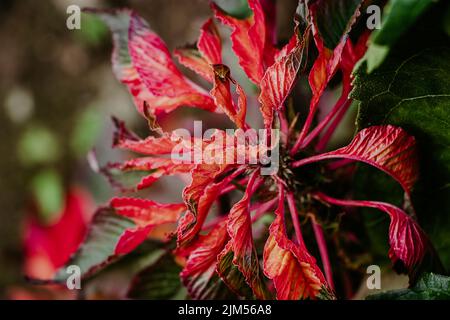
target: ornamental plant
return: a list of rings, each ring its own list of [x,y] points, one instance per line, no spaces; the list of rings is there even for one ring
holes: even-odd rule
[[[129,298],[166,298],[219,299],[223,298],[290,299],[331,299],[352,297],[363,273],[355,264],[373,251],[364,231],[367,225],[365,216],[385,214],[389,228],[377,230],[390,247],[381,254],[390,259],[393,270],[409,275],[412,287],[425,271],[445,272],[433,243],[419,223],[421,216],[431,212],[416,211],[415,186],[421,172],[421,146],[414,134],[421,126],[403,125],[390,119],[405,119],[406,104],[431,96],[424,87],[420,97],[399,94],[395,76],[406,80],[402,68],[412,68],[405,59],[401,68],[388,71],[393,65],[390,56],[398,57],[392,44],[407,31],[407,23],[390,33],[389,26],[404,1],[392,1],[386,28],[372,32],[366,26],[368,3],[356,0],[300,1],[294,18],[292,38],[283,42],[276,38],[275,2],[268,0],[248,0],[248,15],[236,17],[211,2],[213,17],[202,24],[196,44],[176,49],[171,55],[163,41],[137,13],[129,9],[109,10],[86,9],[87,13],[96,15],[106,23],[112,32],[114,45],[112,62],[115,75],[128,89],[138,110],[149,125],[149,136],[143,139],[127,129],[122,121],[114,119],[117,128],[113,145],[140,155],[122,163],[110,163],[100,170],[117,186],[121,176],[139,173],[142,177],[133,187],[134,191],[150,188],[155,181],[171,175],[189,175],[180,203],[162,203],[139,197],[115,197],[95,214],[84,242],[66,264],[80,266],[84,279],[91,279],[110,269],[147,255],[155,257],[130,279]],[[197,108],[229,118],[239,132],[232,134],[223,130],[215,130],[211,137],[192,137],[166,131],[157,123],[161,115],[170,113],[181,106]],[[339,148],[332,148],[330,141],[356,98],[360,103],[357,130],[350,142]],[[254,89],[245,91],[233,76],[237,72],[224,65],[221,33],[224,27],[230,29],[232,49]],[[252,129],[246,117],[252,95],[257,103],[266,134],[261,149],[249,139],[236,144],[239,134]],[[382,173],[386,190],[400,186],[401,192],[393,193],[381,201],[375,192],[361,192],[376,185],[375,178],[362,189],[355,181],[360,177],[373,177],[367,172],[370,166]],[[339,83],[340,96],[332,105],[324,106],[324,94],[336,87]],[[173,57],[181,65],[193,71],[206,81],[197,84],[181,72]],[[208,151],[209,156],[223,161],[189,161],[199,148]],[[62,267],[54,277],[54,281],[65,281],[67,274]],[[235,160],[241,155],[249,159],[264,158],[266,162],[250,161],[242,163]],[[185,158],[173,159],[174,149],[181,147]],[[277,167],[268,174],[263,172],[276,158]],[[425,11],[428,7],[413,1],[417,5],[415,13]],[[300,105],[299,95],[310,100],[307,105]],[[375,44],[388,35],[393,39]],[[447,48],[440,55],[449,54]],[[215,206],[220,201],[226,206]],[[413,24],[416,15],[408,22]]]

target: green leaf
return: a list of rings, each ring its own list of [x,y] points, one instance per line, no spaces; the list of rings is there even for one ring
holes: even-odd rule
[[[44,223],[50,223],[56,221],[60,216],[64,200],[64,194],[63,185],[60,177],[56,171],[52,169],[48,169],[38,173],[32,180],[31,185],[33,195],[37,203],[39,216]]]
[[[392,46],[397,41],[400,36],[412,26],[417,19],[435,0],[390,0],[385,7],[382,20],[381,29],[375,33],[372,39],[374,43],[379,44],[377,45]]]
[[[393,124],[404,128],[417,139],[420,159],[420,177],[413,193],[412,201],[417,211],[419,223],[429,235],[446,267],[450,267],[450,238],[447,231],[450,226],[450,167],[450,48],[447,36],[438,32],[430,34],[436,20],[440,19],[440,9],[436,8],[420,21],[401,40],[392,50],[382,65],[371,74],[366,73],[365,61],[356,72],[352,97],[359,101],[358,126],[361,128],[379,124]]]
[[[334,49],[339,43],[342,37],[349,32],[354,22],[354,16],[363,0],[336,0],[330,1],[320,0],[316,2],[317,6],[317,10],[315,14],[318,29],[326,47],[332,49]]]
[[[77,155],[81,156],[85,156],[88,151],[93,148],[96,140],[102,129],[102,122],[103,118],[99,111],[92,108],[88,108],[77,116],[76,122],[71,137],[70,145],[73,152]]]
[[[245,19],[251,16],[253,12],[251,12],[253,11],[249,8],[247,0],[214,0],[215,3],[229,15],[238,19]]]
[[[394,290],[368,296],[367,300],[450,300],[450,277],[448,277],[431,273],[429,273],[422,276],[414,287],[409,289]]]
[[[381,21],[381,28],[372,33],[370,44],[365,56],[365,60],[367,61],[367,68],[369,73],[379,67],[386,57],[390,49],[397,41],[431,5],[435,0],[390,0],[385,7]]]
[[[90,224],[90,228],[86,238],[83,243],[77,251],[71,258],[67,264],[58,271],[54,279],[56,282],[64,282],[69,275],[66,271],[66,266],[73,265],[79,266],[83,277],[89,276],[110,264],[118,258],[114,254],[116,245],[121,235],[126,229],[135,227],[135,224],[130,220],[124,217],[117,215],[111,208],[103,208],[98,210]]]
[[[27,166],[54,162],[60,158],[61,154],[61,147],[58,138],[52,131],[45,127],[38,125],[32,125],[26,130],[20,138],[17,148],[18,157],[22,164]]]
[[[173,256],[169,254],[166,254],[154,264],[145,269],[136,275],[127,296],[133,299],[163,299],[180,298],[182,286],[179,273],[181,272],[181,268],[174,260]]]

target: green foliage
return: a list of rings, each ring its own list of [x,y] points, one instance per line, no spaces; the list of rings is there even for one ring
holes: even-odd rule
[[[319,32],[323,39],[326,47],[333,49],[338,45],[343,35],[348,33],[353,23],[355,13],[361,4],[362,0],[335,0],[331,1],[318,1],[321,3],[317,7],[316,19]]]
[[[366,54],[367,68],[369,73],[379,66],[386,57],[390,49],[396,42],[414,23],[427,8],[435,1],[431,0],[391,0],[385,7],[382,19],[381,29],[374,32],[371,37],[371,42]]]
[[[38,214],[42,221],[48,223],[53,222],[60,217],[57,215],[60,214],[63,206],[64,196],[64,192],[61,179],[57,172],[51,169],[47,169],[39,173],[33,177],[31,184],[32,193],[38,207]]]
[[[182,286],[179,274],[182,269],[174,260],[173,256],[166,254],[157,261],[156,263],[141,271],[135,278],[128,293],[128,298],[139,299],[159,299],[184,298],[185,294],[184,290],[181,290]]]
[[[441,30],[433,28],[439,14],[440,7],[421,19],[414,28],[400,39],[381,66],[375,72],[368,74],[366,61],[357,69],[352,96],[361,103],[357,122],[360,128],[380,124],[393,124],[403,128],[417,138],[420,160],[420,177],[413,194],[413,204],[417,210],[419,221],[429,235],[446,267],[450,267],[450,240],[448,236],[450,203],[450,46],[442,44],[448,43],[448,38]],[[428,33],[430,29],[437,30],[432,34]]]
[[[84,156],[93,146],[102,128],[102,115],[98,111],[93,108],[88,108],[80,113],[77,117],[73,133],[72,132],[70,144],[73,151],[76,155]]]
[[[450,300],[450,277],[429,273],[423,275],[414,287],[409,289],[395,290],[385,292],[368,296],[367,300]]]
[[[17,148],[18,157],[22,164],[27,166],[39,164],[44,164],[54,162],[60,157],[61,153],[59,142],[54,133],[47,128],[39,125],[34,125],[26,129],[20,138]]]

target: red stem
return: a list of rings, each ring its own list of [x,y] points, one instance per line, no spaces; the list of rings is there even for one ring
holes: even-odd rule
[[[298,244],[302,246],[304,246],[304,242],[300,227],[300,225],[298,217],[298,211],[295,204],[294,196],[292,192],[287,193],[287,198],[289,209],[293,223],[296,236]]]
[[[319,141],[316,146],[316,151],[319,152],[323,150],[325,148],[336,129],[341,122],[348,109],[351,104],[352,100],[346,100],[342,107],[339,111],[336,117],[326,131]]]
[[[347,96],[348,94],[344,91],[343,94],[332,109],[326,116],[305,138],[303,142],[300,147],[300,148],[304,148],[310,144],[313,139],[317,137],[317,136],[332,120],[336,115],[340,113],[340,112],[344,107],[346,110],[345,106],[348,101]]]
[[[334,283],[332,274],[333,274],[329,257],[326,243],[323,231],[322,226],[316,222],[314,216],[312,216],[312,225],[314,233],[320,253],[323,266],[325,274],[325,276],[330,287],[334,290]]]
[[[317,110],[311,110],[308,115],[304,125],[301,132],[296,141],[292,149],[291,150],[290,155],[295,155],[301,147],[304,139],[309,131],[311,125],[314,118],[315,112]]]

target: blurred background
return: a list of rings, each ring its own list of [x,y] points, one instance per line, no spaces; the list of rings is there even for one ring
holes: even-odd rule
[[[111,120],[112,115],[124,120],[130,128],[145,136],[147,124],[138,114],[126,89],[114,77],[110,64],[111,42],[109,31],[98,19],[82,14],[81,30],[67,30],[66,23],[68,6],[74,4],[83,7],[129,7],[137,10],[166,42],[170,49],[197,41],[200,25],[211,15],[207,0],[150,0],[146,1],[130,0],[0,0],[0,7],[0,219],[0,298],[23,298],[50,297],[28,284],[24,277],[25,273],[39,278],[48,276],[76,246],[95,207],[105,203],[116,192],[105,179],[90,168],[86,155],[94,150],[100,164],[123,159],[124,153],[111,149],[113,128]],[[292,32],[292,18],[297,0],[280,0],[277,9],[279,38],[288,39]],[[180,198],[182,186],[174,180],[166,179],[151,190],[153,198],[169,200],[175,195]],[[192,125],[192,115],[197,119],[203,115],[183,108],[164,124],[167,129]],[[63,216],[73,222],[76,216],[80,231],[69,235],[61,233],[54,225],[64,223]],[[242,8],[243,0],[226,0],[218,3],[238,11]],[[252,90],[251,84],[245,80],[239,68],[234,75],[248,91]],[[209,121],[217,128],[227,124],[210,116]],[[225,42],[230,31],[221,30]],[[236,65],[236,61],[229,57],[228,65]],[[229,45],[225,44],[225,50],[230,50]]]

